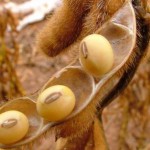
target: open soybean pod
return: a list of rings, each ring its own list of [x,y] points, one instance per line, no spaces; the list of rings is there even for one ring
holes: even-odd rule
[[[131,2],[126,2],[122,8],[109,20],[95,33],[100,34],[107,38],[112,46],[114,55],[114,62],[113,66],[110,71],[101,78],[95,81],[93,76],[85,72],[81,66],[77,64],[73,66],[69,66],[65,68],[59,72],[52,78],[49,81],[44,87],[43,89],[47,88],[54,85],[61,84],[70,87],[75,94],[76,98],[76,106],[73,112],[64,120],[62,124],[58,126],[62,135],[65,137],[70,136],[74,136],[79,128],[81,132],[84,130],[83,125],[87,126],[91,124],[95,116],[96,108],[101,107],[105,105],[110,101],[106,99],[111,95],[108,94],[112,94],[113,90],[116,90],[115,94],[117,94],[117,89],[116,88],[121,82],[124,87],[121,87],[120,90],[121,90],[126,86],[123,82],[126,82],[131,79],[134,71],[129,72],[129,76],[122,82],[122,77],[126,74],[126,70],[129,69],[133,62],[136,69],[134,61],[136,60],[132,59],[136,56],[136,51],[135,47],[136,43],[136,36],[137,32],[136,27],[136,19],[135,12],[132,6]],[[70,133],[67,128],[75,132]],[[72,122],[74,122],[74,126],[71,126]],[[115,97],[116,95],[112,95],[112,98]],[[48,128],[50,127],[50,123],[47,127]]]
[[[44,90],[52,86],[57,85],[63,85],[71,89],[75,96],[76,100],[76,104],[74,109],[69,116],[60,121],[52,122],[47,121],[36,113],[36,102],[28,98],[24,99],[24,104],[29,107],[33,106],[32,107],[27,116],[32,118],[37,121],[29,122],[29,124],[34,123],[35,128],[30,128],[30,135],[26,137],[22,140],[10,146],[10,147],[14,147],[28,144],[30,142],[37,139],[41,135],[48,131],[54,127],[61,137],[73,137],[84,132],[93,122],[95,118],[97,112],[101,111],[126,87],[132,78],[138,66],[146,51],[147,46],[149,41],[149,24],[145,24],[144,20],[136,10],[134,9],[135,3],[130,1],[126,1],[122,7],[94,33],[100,34],[106,38],[110,43],[113,49],[114,57],[114,62],[113,66],[110,71],[100,78],[95,78],[91,75],[84,71],[80,64],[78,60],[74,63],[64,68],[60,71],[55,74],[50,79],[37,94],[41,94]],[[6,108],[12,107],[17,109],[18,105],[15,103],[22,103],[21,99],[19,100],[15,100],[3,106],[3,110],[6,106]],[[1,145],[1,147],[8,147],[7,145]]]

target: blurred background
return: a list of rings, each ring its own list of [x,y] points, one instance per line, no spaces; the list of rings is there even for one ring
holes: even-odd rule
[[[65,66],[72,60],[70,54],[64,54],[60,56],[53,58],[48,58],[35,48],[36,36],[38,32],[42,27],[47,19],[50,18],[54,10],[61,5],[61,0],[10,0],[0,0],[0,105],[8,101],[20,96],[33,94],[42,87],[45,82],[51,77],[51,75]],[[120,97],[119,97],[110,105],[105,109],[103,115],[104,127],[107,140],[111,150],[150,150],[150,53],[150,47],[149,52],[139,67],[138,70],[129,86]]]

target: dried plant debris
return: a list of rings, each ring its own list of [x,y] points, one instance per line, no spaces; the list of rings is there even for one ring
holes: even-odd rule
[[[0,100],[7,100],[13,97],[18,95],[19,96],[24,94],[24,91],[17,77],[16,73],[15,68],[14,68],[17,62],[19,55],[19,46],[16,40],[17,30],[16,32],[17,21],[13,15],[12,12],[4,8],[0,8]],[[11,40],[10,42],[12,43],[12,47],[9,48],[6,43],[6,32],[8,26],[10,29],[9,36]]]
[[[14,14],[18,16],[19,20],[20,20],[18,25],[17,28],[18,31],[22,30],[25,27],[29,24],[31,24],[40,21],[44,19],[46,15],[53,11],[54,9],[60,5],[61,5],[61,0],[55,0],[51,1],[47,0],[33,0],[29,1],[19,4],[13,2],[9,2],[4,5],[5,8],[12,11]]]
[[[124,92],[120,98],[120,104],[121,102],[122,106],[126,106],[124,111],[124,115],[122,125],[120,136],[121,141],[120,145],[123,147],[127,146],[136,148],[143,149],[147,146],[149,142],[145,139],[149,139],[149,132],[148,134],[149,126],[149,121],[150,113],[149,115],[150,100],[149,96],[150,96],[149,92],[150,88],[150,78],[149,74],[150,70],[149,67],[150,64],[146,61],[142,64],[141,64],[139,69],[132,81],[130,85]],[[130,138],[131,140],[131,136],[133,140],[137,141],[136,145],[134,145],[126,138]],[[144,71],[144,75],[143,73]]]

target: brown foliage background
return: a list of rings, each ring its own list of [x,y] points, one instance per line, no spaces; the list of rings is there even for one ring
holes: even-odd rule
[[[110,105],[105,109],[103,115],[104,127],[107,139],[109,145],[111,150],[146,150],[150,150],[150,87],[150,47],[148,51],[149,52],[139,67],[138,70],[129,86],[120,97],[119,97]],[[25,90],[27,95],[31,94],[38,90],[51,76],[51,75],[65,66],[69,63],[71,59],[69,54],[65,53],[52,59],[48,58],[35,49],[35,37],[40,28],[42,27],[45,21],[43,21],[38,23],[28,26],[19,33],[15,34],[15,39],[20,49],[18,53],[19,56],[17,61],[13,60],[13,57],[9,55],[9,59],[12,64],[12,68],[14,68],[16,78],[19,82],[14,82],[20,84],[15,86]],[[5,87],[5,93],[0,89],[0,101],[9,100],[10,98],[19,96],[25,93],[17,89],[13,92],[11,92],[8,96],[6,91],[13,91]],[[6,44],[8,49],[16,49],[12,43],[10,34],[6,32]],[[14,0],[14,2],[23,2],[23,0]],[[3,73],[8,70],[2,70],[1,66],[0,71]],[[7,79],[7,84],[10,84],[10,78]],[[0,81],[1,86],[3,81]]]

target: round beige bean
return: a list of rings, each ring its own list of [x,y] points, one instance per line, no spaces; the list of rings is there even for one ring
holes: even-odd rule
[[[112,68],[114,60],[114,57],[113,50],[108,40],[104,37],[98,34],[93,34],[88,36],[83,39],[80,45],[80,50],[79,54],[80,62],[84,69],[89,73],[96,77],[99,77],[107,73]]]
[[[20,140],[27,134],[29,127],[29,125],[28,118],[22,113],[21,112],[12,110],[13,111],[8,111],[1,114],[0,115],[0,143],[3,144],[11,144],[16,142]]]
[[[39,114],[40,115],[45,119],[49,121],[58,121],[62,120],[68,116],[73,110],[75,106],[75,96],[73,92],[68,87],[61,85],[56,85],[51,87],[50,87],[43,91],[39,96],[37,102],[37,110]]]

